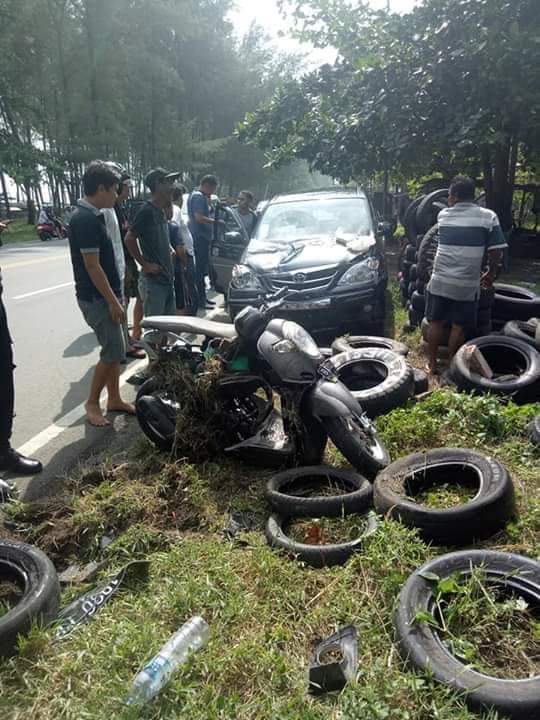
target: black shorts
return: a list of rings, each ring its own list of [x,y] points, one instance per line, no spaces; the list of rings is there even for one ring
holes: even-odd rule
[[[478,300],[468,301],[459,301],[439,295],[433,294],[426,290],[426,316],[428,321],[443,322],[464,327],[475,327],[477,320]]]

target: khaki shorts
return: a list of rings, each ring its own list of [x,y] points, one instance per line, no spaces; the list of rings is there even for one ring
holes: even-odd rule
[[[100,357],[103,362],[110,363],[120,363],[126,358],[126,344],[123,326],[114,322],[111,317],[107,302],[103,299],[98,299],[91,301],[77,300],[84,318],[87,323],[94,331],[97,337],[98,342],[101,347]]]

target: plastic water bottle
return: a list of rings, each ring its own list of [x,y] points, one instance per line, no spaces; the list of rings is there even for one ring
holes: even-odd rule
[[[188,621],[175,633],[171,637],[158,653],[135,677],[126,702],[127,705],[143,705],[159,693],[178,666],[185,662],[190,652],[198,650],[209,640],[210,628],[203,618],[199,616],[195,616]]]

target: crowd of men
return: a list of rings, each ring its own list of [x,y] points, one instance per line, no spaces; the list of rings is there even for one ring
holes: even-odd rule
[[[135,346],[140,337],[142,317],[151,315],[196,314],[199,309],[212,308],[215,304],[207,295],[207,281],[213,226],[224,222],[215,216],[212,200],[218,190],[218,179],[212,175],[203,176],[199,188],[189,195],[187,206],[189,222],[184,221],[182,210],[185,188],[178,183],[181,173],[155,168],[143,180],[151,196],[138,210],[131,223],[125,207],[133,185],[129,175],[116,164],[97,160],[88,164],[82,179],[83,193],[69,222],[68,237],[78,305],[86,322],[95,332],[100,348],[100,357],[93,374],[89,395],[85,405],[88,422],[101,428],[110,424],[100,404],[101,391],[107,389],[107,412],[135,413],[134,406],[121,398],[119,384],[120,369],[127,357],[144,357],[144,353]],[[13,357],[5,309],[1,301],[1,280],[0,276],[0,373],[2,380],[0,392],[0,469],[20,474],[33,474],[42,470],[40,462],[23,456],[10,446],[14,410]],[[238,216],[249,234],[254,229],[255,215],[249,206],[254,197],[248,190],[238,196]],[[127,309],[134,298],[132,330],[128,330]]]

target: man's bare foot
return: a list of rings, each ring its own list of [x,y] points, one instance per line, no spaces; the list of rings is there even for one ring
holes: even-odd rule
[[[119,412],[134,415],[137,413],[133,404],[129,403],[120,400],[113,402],[109,402],[107,406],[107,412]]]
[[[100,406],[87,403],[85,407],[88,422],[93,426],[100,427],[105,427],[110,425],[110,422],[103,415]]]

